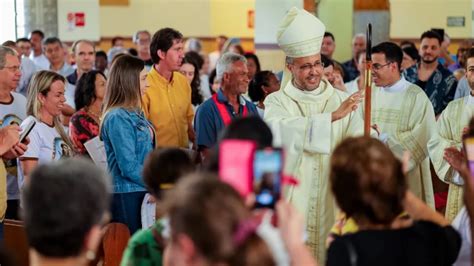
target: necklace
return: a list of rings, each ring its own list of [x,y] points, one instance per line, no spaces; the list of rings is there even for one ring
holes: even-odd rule
[[[101,112],[93,112],[90,108],[86,107],[85,110],[87,114],[88,112],[89,116],[90,114],[92,118],[98,122],[99,122],[101,114]]]

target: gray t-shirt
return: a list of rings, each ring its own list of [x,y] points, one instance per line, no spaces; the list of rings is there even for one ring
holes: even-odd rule
[[[25,97],[19,93],[11,92],[12,98],[12,102],[8,103],[0,103],[0,114],[1,128],[13,124],[20,125],[26,117],[26,105],[27,101]],[[5,165],[7,170],[7,192],[9,200],[18,199],[20,198],[17,177],[17,159],[5,161]]]

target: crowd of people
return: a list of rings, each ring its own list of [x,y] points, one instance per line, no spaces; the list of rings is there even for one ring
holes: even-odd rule
[[[91,40],[76,40],[70,48],[57,37],[46,37],[41,30],[32,31],[27,38],[4,42],[0,48],[0,154],[4,163],[0,165],[0,218],[23,221],[29,243],[31,265],[85,265],[95,260],[103,226],[109,222],[124,223],[132,235],[122,258],[123,265],[472,265],[472,230],[470,219],[474,218],[474,185],[465,141],[474,136],[474,49],[468,40],[461,42],[455,55],[449,54],[450,38],[443,32],[431,29],[421,33],[418,45],[407,41],[398,44],[387,40],[368,49],[365,34],[355,34],[352,43],[352,58],[342,63],[335,60],[336,38],[317,17],[303,10],[292,7],[283,19],[277,33],[278,44],[286,56],[284,71],[263,70],[256,54],[243,49],[237,38],[216,37],[216,51],[206,54],[199,39],[185,37],[177,29],[163,28],[153,33],[141,29],[133,35],[134,48],[124,48],[124,38],[114,38],[110,51],[100,51]],[[281,199],[269,208],[259,208],[256,185],[257,152],[267,150],[282,151],[281,167],[270,177],[270,188],[281,184]],[[370,136],[363,136],[364,100],[366,83],[372,86]],[[447,192],[434,189],[436,178],[450,186]],[[230,172],[243,174],[232,181],[224,175]],[[233,141],[240,144],[235,150],[225,149]],[[244,194],[245,183],[255,190]],[[364,75],[368,66],[372,75]],[[4,233],[0,223],[0,239]]]

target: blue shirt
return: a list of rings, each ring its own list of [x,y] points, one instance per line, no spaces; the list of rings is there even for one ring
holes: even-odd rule
[[[77,70],[75,71],[71,74],[66,77],[67,81],[71,84],[74,85],[76,85],[78,78]]]
[[[344,81],[345,83],[353,80],[359,76],[360,74],[359,70],[358,70],[356,65],[354,59],[350,59],[342,64],[342,66],[344,70]]]
[[[197,145],[200,147],[211,148],[217,141],[219,135],[225,126],[218,109],[212,97],[200,105],[196,113],[194,125],[196,134]],[[235,113],[232,106],[224,95],[220,89],[217,93],[217,100],[224,104],[229,114],[232,119],[242,116],[245,105],[247,107],[249,116],[258,116],[258,112],[254,104],[240,96],[239,100],[240,100],[239,112]]]
[[[75,72],[76,72],[74,68],[70,65],[65,62],[64,62],[63,66],[57,71],[52,70],[50,64],[49,70],[53,71],[65,77],[67,77]],[[77,72],[76,74],[76,82],[77,80]]]
[[[466,96],[470,95],[471,89],[467,81],[466,77],[463,77],[463,78],[459,80],[456,90],[455,94],[454,99],[462,98]]]
[[[113,179],[113,189],[114,193],[121,193],[142,191],[146,191],[142,176],[142,171],[145,158],[154,149],[151,123],[145,118],[142,112],[136,111],[132,111],[122,108],[117,108],[108,112],[104,118],[100,134],[103,141],[107,157],[108,169]]]

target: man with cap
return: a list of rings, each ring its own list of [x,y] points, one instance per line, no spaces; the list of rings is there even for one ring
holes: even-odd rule
[[[333,88],[329,82],[323,78],[323,66],[320,51],[325,29],[321,21],[311,14],[293,7],[287,14],[280,26],[277,35],[278,44],[286,54],[286,66],[281,85],[281,90],[270,95],[266,98],[264,120],[271,126],[275,139],[275,145],[282,145],[287,152],[285,168],[285,172],[292,175],[299,180],[299,185],[288,189],[285,193],[286,198],[301,212],[305,215],[306,229],[308,234],[307,243],[320,262],[324,262],[325,254],[325,241],[329,231],[335,220],[335,207],[334,200],[330,192],[329,181],[329,163],[331,152],[340,141],[349,136],[363,134],[363,121],[359,112],[353,112],[358,106],[361,100],[360,92],[350,95]]]

